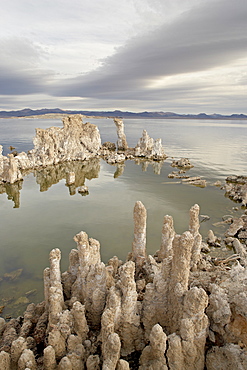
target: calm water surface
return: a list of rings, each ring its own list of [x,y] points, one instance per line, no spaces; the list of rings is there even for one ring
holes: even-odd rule
[[[210,228],[219,235],[224,232],[224,228],[213,226],[226,214],[241,215],[241,210],[233,210],[237,205],[224,196],[224,191],[213,185],[216,180],[224,181],[227,175],[246,175],[247,169],[246,161],[247,143],[247,121],[179,120],[126,120],[124,122],[128,145],[135,146],[145,128],[153,139],[161,138],[168,156],[158,175],[157,164],[137,164],[133,161],[127,161],[123,167],[112,166],[100,160],[95,160],[85,164],[79,162],[49,168],[31,173],[25,177],[18,192],[17,186],[7,189],[8,194],[0,194],[1,223],[0,228],[0,306],[5,306],[2,313],[3,317],[21,314],[28,302],[40,302],[43,298],[43,269],[48,266],[49,251],[57,246],[62,251],[62,271],[66,270],[70,250],[76,246],[73,237],[82,230],[100,241],[102,258],[104,262],[115,255],[124,260],[131,249],[133,237],[133,224],[132,217],[134,204],[138,200],[142,201],[148,211],[147,242],[148,253],[152,254],[159,248],[160,244],[163,215],[173,215],[176,232],[181,233],[188,229],[188,215],[190,207],[196,203],[200,205],[202,214],[210,215],[210,220],[201,224],[201,233],[205,237]],[[61,120],[27,119],[0,119],[0,143],[4,148],[5,156],[9,151],[8,146],[13,145],[18,152],[30,150],[33,146],[32,141],[36,127],[62,126]],[[201,176],[207,180],[207,187],[202,189],[168,178],[168,174],[175,170],[170,166],[173,158],[189,157],[194,166],[188,173],[192,176]],[[86,121],[97,124],[101,133],[102,141],[117,141],[115,126],[112,119],[87,119]],[[81,196],[73,187],[67,188],[65,178],[67,170],[72,170],[76,173],[78,186],[84,184],[88,186],[90,193],[86,196]]]

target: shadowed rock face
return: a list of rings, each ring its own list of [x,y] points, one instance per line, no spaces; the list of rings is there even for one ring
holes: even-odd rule
[[[78,233],[74,239],[78,247],[70,252],[69,270],[61,274],[60,267],[61,254],[58,248],[50,252],[50,267],[44,270],[44,291],[45,301],[37,305],[29,304],[23,318],[11,319],[8,323],[0,317],[0,369],[82,369],[129,369],[133,368],[146,369],[184,369],[189,370],[235,368],[246,369],[247,323],[246,307],[247,303],[247,278],[246,257],[244,253],[239,258],[239,262],[231,268],[224,265],[216,266],[213,259],[201,253],[201,238],[199,230],[199,206],[195,205],[190,209],[189,230],[180,235],[176,234],[171,216],[164,217],[160,250],[153,256],[148,256],[146,252],[146,209],[139,200],[134,207],[134,238],[132,250],[124,264],[115,255],[106,265],[101,261],[99,241],[91,238],[84,232]]]

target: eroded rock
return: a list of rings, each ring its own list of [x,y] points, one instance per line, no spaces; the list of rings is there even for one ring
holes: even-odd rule
[[[199,205],[191,207],[189,218],[189,230],[180,235],[176,233],[172,218],[168,215],[164,217],[160,250],[153,257],[146,254],[146,210],[142,202],[136,202],[134,209],[134,239],[131,253],[124,263],[114,256],[106,266],[100,259],[100,245],[98,241],[88,237],[84,231],[79,233],[74,237],[78,249],[71,250],[69,269],[62,275],[60,269],[60,252],[57,248],[50,252],[50,267],[44,270],[45,301],[39,305],[30,304],[24,314],[23,319],[12,320],[8,323],[0,319],[0,363],[3,369],[10,369],[16,366],[21,369],[82,369],[129,369],[133,367],[141,369],[175,369],[196,370],[226,368],[237,362],[237,368],[244,369],[246,362],[247,334],[247,273],[245,248],[235,236],[231,241],[238,254],[231,268],[226,261],[216,265],[214,259],[201,254],[202,240],[200,233]],[[215,235],[210,235],[210,242],[215,242]]]

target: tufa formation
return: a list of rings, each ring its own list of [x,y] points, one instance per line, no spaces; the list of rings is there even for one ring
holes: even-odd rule
[[[90,369],[118,370],[129,369],[215,370],[228,368],[247,369],[247,316],[246,312],[247,298],[247,274],[245,249],[237,237],[231,237],[242,253],[237,255],[231,265],[230,259],[218,263],[207,254],[201,253],[204,246],[199,229],[199,206],[195,205],[190,209],[188,230],[181,235],[176,234],[171,216],[165,215],[163,224],[160,248],[154,256],[148,255],[146,248],[146,223],[147,213],[143,204],[139,200],[134,206],[134,237],[131,251],[124,263],[114,256],[105,265],[100,259],[100,243],[82,231],[74,237],[77,247],[71,250],[68,271],[61,273],[60,268],[61,253],[59,249],[53,249],[50,253],[50,267],[44,270],[44,301],[36,305],[30,304],[22,317],[8,321],[0,317],[0,368],[5,370],[16,369],[43,369],[47,370]]]

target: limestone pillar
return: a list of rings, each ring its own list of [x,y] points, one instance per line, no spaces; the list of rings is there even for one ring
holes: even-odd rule
[[[61,278],[60,265],[61,254],[60,250],[56,248],[50,252],[50,277],[49,300],[49,330],[57,324],[59,319],[59,315],[62,313],[64,306],[63,290],[61,282]]]
[[[192,250],[191,263],[191,267],[194,271],[197,267],[198,262],[200,261],[201,255],[202,236],[199,232],[200,225],[199,216],[200,208],[198,204],[195,204],[190,210],[190,219],[189,230],[193,236],[194,237],[194,241]]]
[[[136,265],[136,273],[138,273],[145,261],[147,255],[146,254],[146,225],[147,213],[145,208],[142,202],[138,201],[135,203],[133,217],[134,215],[134,240],[132,246],[132,258]]]
[[[164,216],[162,232],[161,241],[161,246],[159,251],[158,252],[158,261],[162,261],[165,258],[172,257],[173,253],[173,250],[172,245],[175,234],[175,232],[173,224],[173,220],[172,216],[167,215],[165,216]]]
[[[124,132],[124,127],[123,120],[118,118],[114,118],[114,122],[116,126],[117,130],[117,134],[118,138],[117,145],[118,150],[125,150],[129,147],[128,146],[125,133]]]

